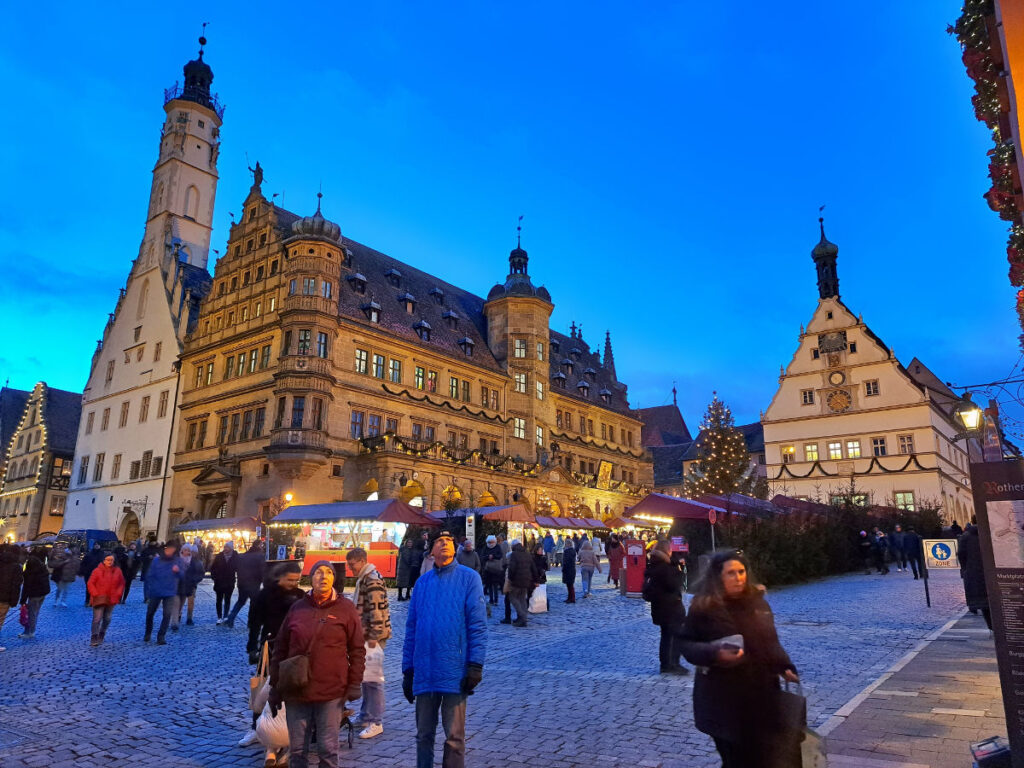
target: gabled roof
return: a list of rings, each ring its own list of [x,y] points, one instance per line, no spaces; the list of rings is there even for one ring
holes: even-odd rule
[[[46,397],[44,415],[46,421],[47,445],[50,451],[59,453],[74,454],[82,408],[82,394],[46,387]]]
[[[643,423],[641,442],[644,447],[677,445],[683,443],[689,443],[693,439],[689,430],[677,405],[673,404],[646,408],[636,409],[635,414]]]
[[[27,402],[32,392],[3,387],[0,391],[0,461],[6,456],[10,441],[21,420]]]
[[[960,398],[915,356],[906,368],[907,375],[919,386],[928,391],[930,399],[944,411],[950,417]]]
[[[683,480],[683,472],[682,465],[684,456],[692,443],[682,443],[677,445],[659,446],[648,446],[647,450],[652,455],[654,471],[654,486],[661,487],[680,484]]]
[[[570,336],[551,330],[549,336],[549,343],[557,346],[558,351],[554,352],[554,346],[549,347],[548,359],[551,379],[562,371],[562,361],[567,358],[573,361],[572,373],[567,376],[565,387],[558,386],[554,389],[560,396],[567,397],[596,406],[610,409],[626,415],[634,416],[629,407],[626,385],[617,381],[613,372],[603,366],[599,353],[591,349],[581,336]],[[589,396],[583,396],[576,385],[580,381],[586,381],[589,385]],[[606,389],[610,394],[609,402],[605,403],[599,393]],[[578,357],[572,354],[574,349],[579,351]],[[589,370],[593,371],[591,375],[585,374]]]

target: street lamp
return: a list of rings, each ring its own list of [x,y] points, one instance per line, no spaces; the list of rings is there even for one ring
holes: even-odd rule
[[[959,437],[964,438],[980,437],[984,427],[984,410],[971,400],[970,392],[964,394],[953,411],[953,419],[958,429]]]
[[[294,497],[293,493],[287,491],[284,495],[284,501],[287,503],[291,503]]]

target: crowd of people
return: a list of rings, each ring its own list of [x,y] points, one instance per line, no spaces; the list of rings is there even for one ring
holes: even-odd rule
[[[133,581],[140,579],[146,608],[143,641],[166,645],[169,633],[193,624],[196,587],[209,574],[215,594],[217,625],[231,627],[243,607],[249,606],[245,648],[250,663],[257,665],[250,726],[238,745],[262,744],[265,767],[305,768],[315,753],[323,765],[338,765],[339,735],[348,726],[364,740],[383,734],[385,713],[384,660],[392,630],[387,584],[361,547],[347,550],[346,573],[355,581],[349,598],[332,562],[318,561],[309,572],[311,589],[301,588],[302,562],[279,562],[268,569],[260,540],[240,554],[229,541],[215,554],[205,543],[145,542],[107,550],[97,546],[84,554],[71,547],[42,550],[0,545],[0,625],[11,607],[24,606],[24,639],[34,637],[42,604],[52,591],[54,608],[66,608],[69,585],[82,576],[92,614],[90,645],[103,644],[117,606],[127,600]],[[566,586],[566,605],[591,597],[596,575],[618,586],[626,543],[614,534],[604,539],[581,533],[509,541],[499,533],[485,538],[481,547],[443,531],[433,538],[426,533],[407,536],[400,547],[397,565],[397,600],[409,602],[401,647],[402,693],[415,708],[417,767],[433,766],[437,725],[444,733],[443,766],[454,768],[464,765],[468,697],[482,680],[487,646],[487,619],[504,598],[504,624],[525,628],[532,614],[550,610],[546,588],[553,571]],[[745,555],[736,551],[713,553],[687,613],[684,600],[685,562],[666,538],[650,541],[641,594],[659,631],[659,671],[666,675],[691,675],[683,660],[696,668],[693,696],[696,728],[712,737],[725,768],[780,768],[799,763],[799,734],[782,722],[778,709],[781,684],[799,682],[798,672],[779,642],[764,589],[753,579]],[[861,533],[860,547],[866,566],[885,574],[889,563],[918,577],[920,538],[911,528]],[[981,573],[977,528],[970,525],[960,538],[959,553],[970,607],[989,614],[982,575],[980,596],[975,573]]]

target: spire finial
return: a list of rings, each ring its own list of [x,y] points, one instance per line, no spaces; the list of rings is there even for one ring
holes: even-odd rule
[[[204,51],[204,47],[207,42],[205,35],[205,29],[209,22],[202,22],[202,31],[198,41],[200,45],[199,54],[199,59],[202,59]]]
[[[321,201],[323,196],[322,191],[322,180],[319,186],[319,190],[317,194],[318,201],[317,206],[316,215],[321,215]]]
[[[825,237],[823,225],[823,212],[826,206],[824,204],[819,207],[819,223],[821,235],[822,239],[826,238]]]
[[[573,322],[572,320],[570,327],[570,338],[576,339],[576,333],[577,327],[574,320]]]
[[[673,381],[672,393],[673,397],[673,405],[677,407],[677,394],[676,383],[677,382]]]
[[[522,227],[521,223],[523,219],[523,215],[518,216],[517,233],[517,248],[521,248],[521,231]]]

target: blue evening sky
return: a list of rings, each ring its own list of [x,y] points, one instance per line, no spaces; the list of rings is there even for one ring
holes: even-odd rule
[[[161,122],[163,88],[181,79],[181,66],[195,55],[201,22],[209,21],[207,54],[226,111],[212,248],[224,251],[229,211],[237,212],[251,182],[246,163],[262,162],[265,193],[280,192],[287,209],[310,214],[322,180],[325,212],[346,235],[482,295],[504,276],[520,213],[531,276],[552,292],[556,329],[578,322],[592,347],[611,329],[617,366],[635,407],[665,404],[675,380],[685,418],[695,428],[714,389],[731,405],[739,422],[756,420],[774,393],[780,365],[787,364],[818,298],[809,251],[818,240],[817,207],[826,202],[826,234],[840,246],[841,296],[905,362],[917,355],[943,379],[967,384],[1006,377],[1019,359],[1018,327],[1005,256],[1006,226],[985,204],[987,130],[974,119],[958,45],[944,30],[959,15],[959,0],[887,3],[483,2],[253,3],[191,5],[18,3],[6,8],[0,71],[7,98],[0,134],[1,377],[24,389],[40,379],[60,388],[82,390],[93,350],[140,243]]]

